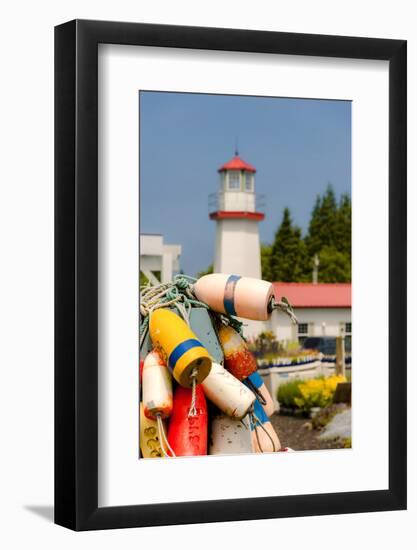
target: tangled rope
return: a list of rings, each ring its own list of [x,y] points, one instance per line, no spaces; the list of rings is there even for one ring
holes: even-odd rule
[[[174,307],[187,324],[190,325],[190,316],[192,307],[201,307],[209,310],[219,323],[230,325],[243,336],[242,323],[235,318],[212,312],[207,304],[198,300],[193,291],[193,284],[197,279],[183,274],[175,276],[173,282],[156,285],[147,284],[140,287],[140,314],[141,318],[140,329],[140,347],[146,335],[149,324],[149,318],[151,313],[157,309]]]
[[[160,308],[175,307],[180,315],[189,326],[190,319],[191,307],[202,307],[209,309],[206,303],[198,301],[192,291],[192,286],[196,279],[185,275],[178,275],[174,277],[173,282],[160,284],[153,286],[149,284],[140,287],[140,313],[141,317],[140,332],[140,345],[142,345],[144,339],[148,328],[150,314],[155,310]]]

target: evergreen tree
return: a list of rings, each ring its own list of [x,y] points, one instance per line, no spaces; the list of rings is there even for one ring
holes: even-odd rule
[[[262,242],[261,247],[261,265],[262,279],[269,281],[273,281],[272,276],[270,264],[271,252],[271,246]]]
[[[345,253],[351,260],[351,200],[349,195],[345,194],[341,196],[337,213],[335,229],[335,245],[338,251]]]
[[[272,246],[263,245],[261,249],[262,274],[264,279],[276,281],[312,282],[313,259],[316,253],[319,257],[318,282],[347,282],[351,280],[351,200],[348,194],[343,194],[337,204],[333,189],[329,184],[323,196],[317,196],[310,220],[308,234],[303,239],[300,229],[293,224],[289,210],[285,209],[282,221],[276,233]]]
[[[312,257],[321,250],[322,246],[337,246],[335,239],[336,225],[337,227],[338,210],[335,195],[332,186],[329,184],[323,198],[317,197],[309,226],[309,233],[306,239],[306,243],[309,256]]]
[[[320,250],[321,246],[321,220],[320,215],[322,199],[318,194],[310,219],[308,235],[305,239],[305,243],[307,248],[308,255],[312,257]]]
[[[208,274],[212,274],[214,270],[214,265],[212,264],[210,264],[206,269],[201,271],[197,273],[196,277],[197,279],[202,277]]]
[[[269,264],[270,270],[270,279],[274,281],[279,281],[290,282],[302,279],[303,275],[303,262],[305,259],[305,248],[301,238],[301,229],[293,226],[289,209],[285,207],[282,221],[276,233],[274,241],[272,245]]]
[[[319,254],[320,262],[318,280],[320,282],[334,283],[339,282],[349,282],[351,279],[351,262],[349,257],[345,252],[339,251],[335,246],[324,246]]]

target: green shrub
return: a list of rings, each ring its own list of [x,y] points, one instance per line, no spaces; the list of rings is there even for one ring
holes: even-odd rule
[[[284,407],[296,408],[307,413],[314,407],[318,407],[322,408],[328,406],[332,401],[338,383],[346,381],[345,377],[332,375],[328,377],[320,376],[304,380],[302,379],[296,379],[280,385],[278,389],[278,400]]]
[[[277,397],[280,404],[285,407],[292,408],[296,408],[295,398],[302,396],[299,390],[299,385],[304,381],[301,379],[294,379],[280,385],[278,389]]]

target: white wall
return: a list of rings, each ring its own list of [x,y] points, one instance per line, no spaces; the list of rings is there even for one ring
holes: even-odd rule
[[[298,308],[293,310],[299,323],[309,323],[309,336],[336,336],[340,335],[340,331],[341,323],[351,322],[351,308]],[[292,324],[289,318],[285,314],[275,311],[271,317],[270,325],[270,329],[275,333],[278,340],[295,340],[297,337],[297,326]]]
[[[351,308],[296,308],[294,311],[299,323],[306,323],[310,324],[308,336],[336,336],[340,335],[341,323],[351,322]],[[261,322],[251,322],[241,319],[245,325],[245,336],[250,337],[255,336],[265,330],[273,332],[278,340],[283,340],[292,341],[297,339],[297,325],[292,324],[290,319],[286,314],[274,310],[269,321]],[[322,323],[325,323],[324,332]]]
[[[232,273],[257,278],[261,277],[260,249],[259,228],[257,221],[245,219],[221,219],[216,222],[216,249],[214,267],[215,272]]]
[[[181,245],[170,245],[164,244],[162,235],[156,234],[144,234],[140,236],[140,258],[139,267],[146,277],[154,284],[158,284],[158,280],[152,272],[161,271],[161,282],[166,283],[171,281],[173,276],[173,271],[179,271],[179,258],[182,250]]]
[[[218,209],[228,211],[243,211],[254,212],[256,203],[256,196],[254,192],[238,191],[229,191],[218,194]]]
[[[417,517],[416,465],[417,373],[413,360],[409,369],[409,511],[186,526],[76,534],[51,524],[43,516],[49,516],[53,495],[53,117],[53,26],[75,17],[83,18],[245,28],[408,39],[409,137],[409,152],[417,150],[417,26],[413,2],[403,0],[338,3],[330,0],[283,2],[259,0],[188,2],[183,0],[144,2],[97,0],[41,0],[34,2],[16,0],[3,5],[1,34],[2,70],[0,113],[3,156],[0,165],[0,233],[2,240],[2,268],[0,272],[1,333],[0,360],[1,367],[0,400],[1,435],[0,474],[0,511],[2,522],[0,544],[9,550],[25,548],[61,549],[113,548],[130,549],[164,547],[183,550],[193,547],[212,549],[232,545],[240,550],[256,548],[261,543],[268,548],[349,550],[362,547],[370,541],[378,550],[413,546]],[[413,214],[417,201],[417,158],[409,153],[409,253],[409,281],[417,281],[417,217]],[[415,311],[417,306],[417,286],[411,283],[408,296],[409,310],[410,357],[417,330]]]

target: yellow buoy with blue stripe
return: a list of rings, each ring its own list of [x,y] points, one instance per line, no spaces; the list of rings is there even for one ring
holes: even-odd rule
[[[211,357],[206,349],[186,323],[186,322],[173,312],[163,308],[161,308],[152,312],[150,316],[149,327],[150,336],[155,347],[166,356],[167,364],[171,370],[176,381],[182,386],[191,389],[194,379],[196,383],[200,383],[206,378],[210,372],[212,363]]]

